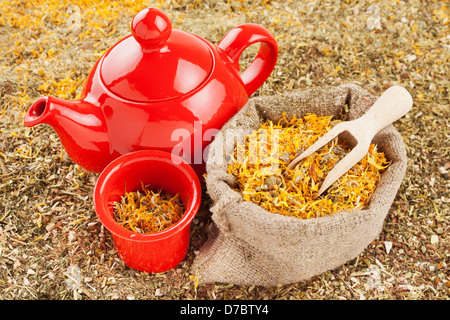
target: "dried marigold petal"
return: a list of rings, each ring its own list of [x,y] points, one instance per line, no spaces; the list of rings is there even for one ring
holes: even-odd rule
[[[159,191],[153,191],[147,186],[142,185],[142,190],[134,192],[127,192],[122,197],[120,202],[114,202],[114,215],[115,221],[123,227],[134,232],[141,233],[153,233],[161,231],[173,225],[179,221],[184,214],[184,207],[178,193],[173,195]]]
[[[315,195],[327,174],[339,160],[343,158],[350,150],[345,144],[335,139],[305,159],[292,170],[287,169],[287,164],[298,154],[309,147],[321,136],[330,130],[338,121],[331,121],[332,117],[328,116],[320,117],[314,114],[309,114],[301,119],[294,117],[289,120],[285,115],[277,122],[267,121],[259,128],[246,137],[244,144],[237,145],[228,165],[228,172],[236,178],[236,190],[242,192],[244,200],[254,202],[270,212],[307,219],[336,213],[342,211],[349,211],[361,209],[367,204],[380,178],[380,172],[389,165],[383,153],[378,151],[375,145],[371,145],[367,155],[329,188],[326,192],[316,199]]]

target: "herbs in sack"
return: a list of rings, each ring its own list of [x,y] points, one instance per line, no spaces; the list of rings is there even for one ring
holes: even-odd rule
[[[380,179],[380,174],[389,164],[383,153],[378,151],[376,145],[371,144],[367,155],[329,188],[327,192],[317,197],[316,193],[327,174],[350,150],[349,146],[339,140],[335,139],[304,160],[291,170],[286,167],[290,161],[310,146],[321,136],[330,130],[340,120],[332,120],[331,116],[318,116],[311,113],[300,119],[294,116],[290,121],[285,115],[276,123],[269,120],[261,125],[259,129],[246,136],[245,143],[237,145],[228,166],[228,172],[236,178],[235,190],[241,192],[244,200],[253,202],[270,212],[307,219],[336,213],[342,211],[360,210],[368,203]]]

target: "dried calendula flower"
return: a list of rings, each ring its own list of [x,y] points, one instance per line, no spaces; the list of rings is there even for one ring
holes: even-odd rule
[[[180,220],[184,213],[184,207],[179,197],[179,194],[173,195],[160,191],[156,192],[152,190],[147,186],[142,186],[142,190],[134,192],[128,192],[122,197],[121,202],[114,202],[114,215],[116,222],[128,230],[139,233],[153,233],[161,231],[175,224]]]
[[[318,197],[316,195],[323,180],[336,163],[342,159],[351,149],[336,138],[301,162],[292,170],[288,169],[287,165],[295,156],[308,148],[321,136],[331,129],[339,120],[331,121],[332,117],[328,116],[320,117],[313,114],[309,114],[299,120],[295,116],[290,120],[286,119],[286,115],[275,124],[271,121],[267,121],[257,130],[247,136],[244,144],[237,145],[228,167],[228,172],[235,176],[237,183],[235,189],[241,192],[244,200],[254,202],[270,212],[307,219],[336,213],[336,212],[362,209],[368,202],[375,189],[381,173],[389,164],[383,153],[378,151],[375,145],[371,144],[367,155],[329,188],[327,192]]]

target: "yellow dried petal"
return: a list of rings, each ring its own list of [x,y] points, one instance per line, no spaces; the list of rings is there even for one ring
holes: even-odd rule
[[[332,117],[320,117],[314,114],[309,114],[301,119],[294,117],[287,119],[285,112],[282,117],[276,124],[269,121],[246,137],[245,143],[237,145],[228,166],[228,172],[236,177],[237,184],[235,189],[243,194],[243,200],[254,202],[270,212],[293,216],[306,219],[335,213],[341,211],[350,211],[362,208],[369,200],[379,180],[379,171],[387,167],[388,163],[383,153],[377,152],[375,145],[371,145],[367,157],[362,160],[332,186],[328,189],[326,193],[316,199],[316,194],[327,173],[332,169],[336,162],[343,158],[349,150],[335,139],[299,164],[292,170],[287,169],[288,162],[301,150],[305,150],[332,127]],[[279,182],[275,184],[268,183],[268,177]]]

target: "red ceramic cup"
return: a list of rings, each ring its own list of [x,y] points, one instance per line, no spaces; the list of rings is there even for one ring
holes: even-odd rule
[[[151,273],[164,272],[178,265],[186,256],[190,241],[190,225],[199,208],[201,200],[201,189],[198,177],[190,165],[170,153],[156,150],[144,150],[126,154],[112,161],[101,173],[94,189],[94,205],[98,217],[107,230],[111,233],[120,258],[130,268]],[[116,223],[113,216],[113,202],[120,202],[125,192],[136,191],[142,189],[142,183],[149,186],[155,190],[161,190],[173,194],[179,193],[185,209],[183,217],[174,225],[160,232],[149,234],[132,232]]]

